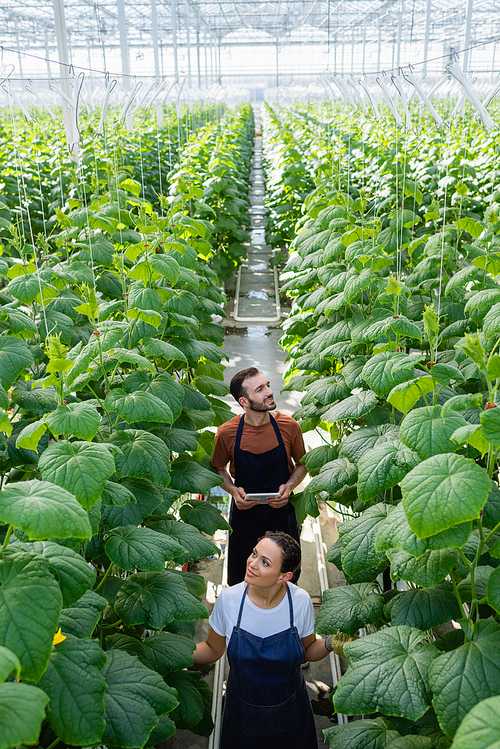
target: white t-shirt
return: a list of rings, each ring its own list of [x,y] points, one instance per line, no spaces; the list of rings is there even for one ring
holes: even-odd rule
[[[270,609],[262,609],[257,606],[246,596],[240,625],[242,629],[260,637],[267,637],[288,629],[290,625],[290,617],[288,595],[286,594],[277,607]],[[234,627],[237,623],[239,609],[246,584],[244,581],[238,584],[224,589],[217,599],[209,621],[211,627],[218,634],[226,637],[226,645],[228,644]],[[288,584],[292,598],[294,623],[301,639],[308,636],[314,632],[314,612],[311,599],[308,592],[289,582]]]

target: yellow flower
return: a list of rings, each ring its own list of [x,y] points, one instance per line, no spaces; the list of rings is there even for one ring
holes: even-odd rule
[[[56,645],[62,642],[66,639],[66,636],[61,634],[61,629],[60,627],[58,631],[54,636],[53,641],[53,645]]]

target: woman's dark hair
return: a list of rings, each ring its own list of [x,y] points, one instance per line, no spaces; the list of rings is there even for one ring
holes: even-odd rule
[[[234,375],[230,383],[230,392],[238,403],[241,397],[247,397],[247,393],[243,387],[244,380],[253,376],[260,374],[259,370],[253,366],[249,368],[245,369],[238,372]]]
[[[258,539],[258,542],[265,538],[272,540],[279,546],[281,553],[281,573],[294,572],[301,566],[301,549],[299,543],[287,533],[280,531],[267,531],[262,537]]]

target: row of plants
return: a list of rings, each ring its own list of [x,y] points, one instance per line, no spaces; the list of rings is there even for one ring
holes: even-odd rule
[[[331,697],[336,711],[361,719],[324,731],[335,749],[377,747],[487,749],[498,740],[500,701],[500,492],[498,488],[500,345],[500,194],[494,181],[500,162],[497,134],[484,132],[473,120],[458,120],[448,131],[440,132],[429,121],[418,134],[330,105],[275,108],[273,119],[290,154],[294,138],[299,166],[322,162],[314,188],[305,199],[282,280],[293,307],[281,342],[288,352],[288,390],[304,391],[297,417],[304,431],[318,429],[325,443],[303,457],[313,479],[295,502],[298,516],[318,515],[317,500],[329,501],[343,516],[338,539],[327,556],[346,575],[346,585],[326,591],[316,622],[317,633],[355,635],[364,627],[369,634],[345,646],[348,668]]]
[[[209,615],[201,600],[205,587],[202,576],[185,569],[185,564],[220,552],[209,536],[228,525],[214,505],[192,498],[222,483],[210,465],[214,428],[233,416],[222,398],[229,391],[223,381],[223,327],[213,319],[224,314],[220,279],[208,262],[215,223],[202,217],[209,207],[188,181],[177,180],[160,213],[142,195],[142,187],[125,164],[90,196],[83,176],[83,198],[68,197],[48,236],[39,236],[36,246],[26,241],[7,208],[2,209],[12,238],[0,261],[0,481],[0,749],[11,749],[19,745],[136,748],[153,746],[183,727],[206,737],[212,730],[210,690],[198,671],[191,670],[195,622]],[[227,114],[219,149],[234,150],[252,125],[248,106]],[[238,178],[234,177],[234,191],[243,190]]]

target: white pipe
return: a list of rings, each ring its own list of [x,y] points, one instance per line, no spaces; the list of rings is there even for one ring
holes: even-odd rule
[[[212,704],[211,714],[214,725],[213,731],[209,738],[208,745],[208,749],[219,749],[221,729],[222,703],[222,697],[226,659],[226,653],[224,653],[220,660],[215,663]],[[228,533],[226,530],[225,543],[225,551],[223,565],[221,588],[227,587],[227,570],[228,548]]]

